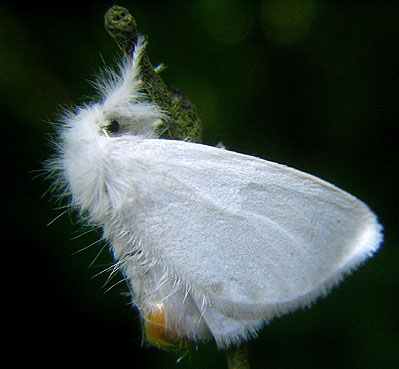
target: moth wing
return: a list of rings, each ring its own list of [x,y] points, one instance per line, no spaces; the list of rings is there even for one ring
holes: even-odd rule
[[[382,239],[381,227],[368,206],[353,196],[318,178],[286,166],[249,156],[204,145],[177,141],[148,139],[140,142],[135,149],[134,160],[143,164],[143,181],[137,184],[137,207],[135,211],[135,226],[144,250],[158,259],[188,287],[199,304],[205,299],[213,325],[224,325],[222,317],[228,317],[232,322],[239,320],[253,327],[256,320],[267,320],[308,304],[327,291],[377,250]]]

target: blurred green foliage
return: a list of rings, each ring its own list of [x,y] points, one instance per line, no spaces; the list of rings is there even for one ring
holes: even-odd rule
[[[398,203],[397,199],[398,115],[397,111],[399,11],[398,2],[345,2],[305,0],[240,1],[199,1],[124,1],[119,4],[128,8],[136,18],[139,28],[149,39],[148,53],[154,65],[164,61],[168,69],[162,73],[166,83],[180,88],[196,105],[203,123],[204,142],[213,145],[221,140],[229,149],[284,163],[323,178],[356,195],[370,205],[386,228],[386,240],[379,254],[314,307],[277,320],[262,330],[259,338],[249,344],[252,368],[397,368],[399,340],[397,304],[398,292]],[[115,64],[119,52],[103,28],[103,14],[114,2],[98,1],[91,3],[58,3],[56,8],[34,3],[26,5],[4,2],[0,3],[0,90],[3,158],[7,169],[2,185],[7,273],[5,283],[12,330],[6,336],[8,344],[19,353],[13,357],[14,362],[83,364],[93,367],[106,364],[136,368],[225,368],[224,356],[209,343],[177,365],[175,355],[140,347],[140,325],[136,314],[123,294],[127,289],[117,279],[106,283],[107,274],[98,274],[113,261],[106,250],[91,264],[104,245],[95,242],[90,248],[77,252],[99,239],[99,231],[93,231],[76,238],[86,231],[73,214],[65,214],[46,228],[48,223],[63,211],[55,206],[48,195],[40,199],[49,184],[39,178],[33,179],[51,151],[47,143],[62,108],[88,100],[94,89],[88,82],[103,65]]]

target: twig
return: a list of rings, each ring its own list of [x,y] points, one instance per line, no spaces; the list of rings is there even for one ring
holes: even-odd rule
[[[151,99],[167,113],[169,118],[165,125],[165,132],[163,136],[167,138],[181,140],[188,140],[192,142],[201,142],[201,125],[194,106],[180,91],[174,88],[169,90],[151,63],[147,55],[148,54],[144,54],[141,60],[141,77],[146,90]],[[108,32],[115,41],[126,57],[131,57],[133,51],[136,43],[138,34],[136,21],[126,8],[115,5],[108,10],[105,15],[105,27]],[[242,345],[233,347],[226,351],[227,361],[229,369],[250,369],[246,346]]]
[[[227,350],[226,352],[228,369],[250,369],[250,366],[248,358],[248,354],[246,344],[243,344],[239,346],[234,346]]]
[[[151,63],[145,52],[141,60],[141,77],[146,90],[150,98],[162,109],[167,113],[169,118],[165,124],[163,137],[172,139],[183,140],[200,143],[201,141],[201,124],[194,105],[176,88],[169,90]],[[131,57],[138,36],[137,25],[135,20],[128,10],[122,7],[115,5],[108,10],[105,15],[105,28],[126,56]]]

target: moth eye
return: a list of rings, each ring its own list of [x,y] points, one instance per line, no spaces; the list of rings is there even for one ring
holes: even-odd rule
[[[108,133],[117,133],[119,131],[120,127],[120,125],[118,121],[114,120],[112,120],[105,128]]]

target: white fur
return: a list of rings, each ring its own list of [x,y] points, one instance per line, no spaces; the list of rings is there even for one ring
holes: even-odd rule
[[[139,38],[132,60],[124,60],[119,73],[109,73],[109,79],[98,83],[102,101],[81,108],[65,116],[56,145],[57,157],[50,162],[49,169],[55,176],[55,184],[89,223],[103,228],[103,236],[109,243],[116,261],[115,270],[121,270],[131,287],[133,301],[142,313],[161,303],[165,308],[167,324],[178,336],[201,342],[213,336],[221,349],[256,335],[262,325],[275,317],[308,305],[341,281],[350,272],[377,251],[382,240],[381,227],[375,216],[366,205],[351,195],[320,179],[282,165],[220,149],[193,143],[157,139],[156,128],[163,117],[161,110],[143,95],[139,72],[139,62],[146,43]],[[121,123],[121,132],[109,132],[107,127],[114,119]]]

